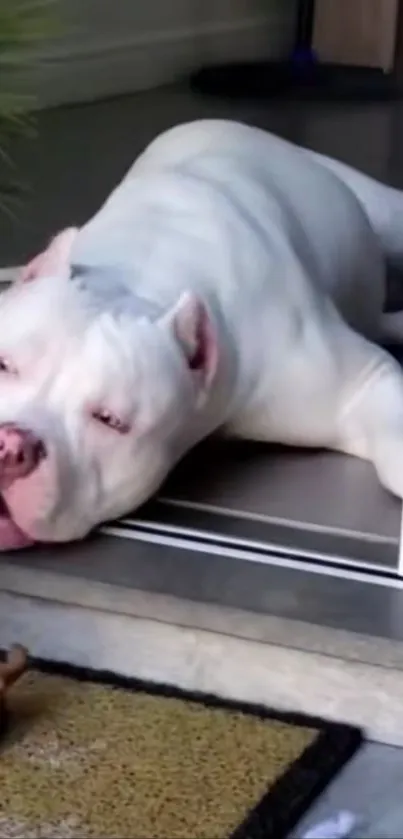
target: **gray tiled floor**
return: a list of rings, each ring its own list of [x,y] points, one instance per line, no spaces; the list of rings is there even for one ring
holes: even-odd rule
[[[168,89],[95,104],[43,113],[39,118],[37,142],[16,144],[13,149],[19,175],[26,183],[28,191],[13,220],[3,219],[0,231],[0,264],[20,261],[40,246],[52,232],[67,224],[80,223],[95,209],[141,148],[158,132],[174,123],[204,116],[217,116],[238,118],[263,126],[316,149],[339,157],[397,186],[403,186],[403,105],[392,104],[371,106],[300,105],[238,104],[197,99],[185,91]],[[403,750],[369,744],[350,764],[304,821],[296,835],[301,835],[302,829],[342,808],[350,808],[363,818],[357,830],[355,836],[388,839],[403,836]]]
[[[349,764],[302,821],[292,835],[299,838],[309,827],[332,816],[340,810],[349,810],[358,817],[357,825],[352,835],[355,839],[400,839],[403,835],[403,806],[402,801],[403,779],[403,750],[391,747],[370,743],[365,746]]]

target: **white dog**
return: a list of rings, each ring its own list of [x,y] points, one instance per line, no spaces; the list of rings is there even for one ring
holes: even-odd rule
[[[179,458],[201,439],[217,431],[244,438],[334,449],[371,460],[384,487],[403,497],[403,376],[398,365],[376,342],[403,336],[403,314],[383,315],[386,261],[403,263],[403,194],[379,184],[341,164],[292,145],[258,129],[223,121],[202,121],[172,129],[151,144],[96,215],[83,228],[64,231],[23,271],[23,277],[0,298],[0,490],[4,502],[0,524],[0,547],[6,549],[40,542],[80,539],[96,525],[138,507],[155,492]]]

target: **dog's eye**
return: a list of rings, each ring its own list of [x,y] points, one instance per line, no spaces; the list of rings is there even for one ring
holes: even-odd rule
[[[15,369],[8,360],[4,357],[0,356],[0,375],[3,374],[7,374],[16,375],[16,371]]]
[[[92,418],[101,424],[111,429],[120,433],[127,433],[128,429],[128,425],[118,417],[111,412],[105,409],[100,409],[92,411]]]

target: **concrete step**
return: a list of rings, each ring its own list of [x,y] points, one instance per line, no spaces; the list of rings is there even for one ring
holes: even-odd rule
[[[184,549],[169,550],[131,539],[129,559],[122,560],[119,539],[101,535],[81,545],[4,556],[0,566],[0,647],[19,642],[27,645],[32,655],[115,672],[188,688],[358,724],[364,728],[371,739],[403,746],[403,641],[397,638],[358,632],[272,613],[236,607],[220,601],[223,579],[218,556],[216,564],[218,597],[214,603],[208,584],[210,556]],[[228,561],[228,586],[235,585],[238,566]],[[185,565],[194,581],[193,591],[186,584]],[[253,563],[245,563],[248,578],[253,577]],[[274,568],[265,568],[270,577]],[[192,596],[185,596],[186,587]]]

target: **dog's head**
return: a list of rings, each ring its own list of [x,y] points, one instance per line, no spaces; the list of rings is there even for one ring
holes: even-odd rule
[[[132,296],[126,285],[116,297],[98,292],[106,283],[93,277],[93,290],[83,279],[72,280],[68,257],[71,243],[68,232],[56,238],[39,262],[0,297],[0,492],[3,502],[0,511],[0,550],[42,541],[69,541],[83,537],[98,524],[122,515],[144,503],[157,489],[185,448],[189,431],[208,397],[217,366],[217,347],[212,322],[204,301],[186,291],[169,311],[158,311]]]

